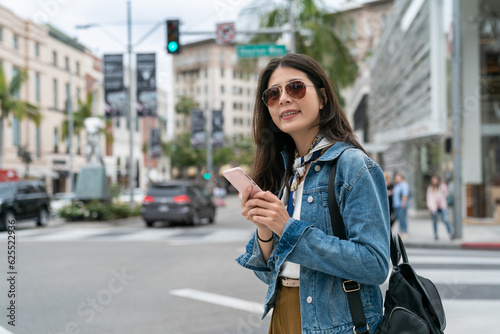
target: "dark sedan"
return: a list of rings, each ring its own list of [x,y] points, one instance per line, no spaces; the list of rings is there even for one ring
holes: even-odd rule
[[[141,212],[142,217],[148,227],[152,227],[155,221],[161,221],[181,223],[188,225],[200,224],[203,219],[207,219],[209,223],[213,223],[215,218],[215,206],[210,196],[205,193],[202,188],[192,182],[186,181],[176,181],[174,182],[165,182],[152,184],[148,189],[142,203]]]

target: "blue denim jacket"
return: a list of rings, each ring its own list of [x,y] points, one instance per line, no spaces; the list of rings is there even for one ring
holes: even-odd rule
[[[247,244],[246,253],[236,259],[243,267],[253,270],[258,277],[268,285],[263,318],[274,306],[277,289],[277,278],[284,260],[300,264],[300,303],[303,334],[313,334],[352,333],[353,325],[346,294],[343,289],[342,278],[358,281],[361,285],[360,293],[370,333],[374,332],[383,315],[382,304],[383,300],[379,286],[388,277],[390,252],[390,231],[388,198],[384,176],[380,167],[360,150],[345,143],[336,143],[316,161],[311,163],[305,179],[301,211],[301,220],[290,218],[285,224],[281,238],[274,236],[274,247],[267,264],[263,258],[256,235]],[[341,240],[333,236],[328,205],[328,180],[332,162],[343,152],[337,164],[337,171],[335,183],[335,194],[346,229],[347,240]]]

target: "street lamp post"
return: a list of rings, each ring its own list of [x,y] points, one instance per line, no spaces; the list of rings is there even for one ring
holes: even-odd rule
[[[133,132],[135,127],[134,120],[132,113],[132,51],[132,34],[131,11],[131,1],[129,0],[127,2],[127,14],[128,46],[127,44],[129,67],[129,83],[127,91],[128,104],[128,113],[127,117],[129,126],[129,172],[128,179],[129,177],[130,204],[133,205],[133,190],[135,187],[134,181],[134,177],[133,148]]]
[[[69,77],[69,85],[68,90],[69,90],[67,98],[68,122],[68,135],[69,141],[68,139],[69,153],[69,164],[68,168],[69,170],[70,192],[74,192],[74,182],[73,159],[73,146],[72,144],[74,127],[73,112],[72,100],[71,96],[72,84],[72,75],[71,70],[68,69]]]
[[[134,143],[133,136],[133,132],[135,128],[135,120],[133,112],[133,105],[132,82],[133,77],[132,62],[132,56],[133,48],[137,46],[162,25],[163,21],[159,23],[149,31],[134,45],[132,43],[132,28],[131,5],[131,0],[127,0],[127,50],[129,66],[128,70],[129,84],[127,90],[127,122],[129,126],[129,171],[128,180],[130,191],[130,203],[133,204],[133,190],[135,185],[134,176],[135,166],[133,156],[133,147]],[[99,24],[91,23],[92,24],[79,25],[75,27],[78,29],[87,29],[93,27],[103,27]],[[115,36],[103,29],[103,31],[108,36],[120,44],[121,44]]]

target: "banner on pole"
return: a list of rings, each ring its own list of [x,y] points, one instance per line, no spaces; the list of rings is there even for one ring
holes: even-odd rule
[[[152,52],[147,54],[137,54],[136,58],[137,98],[137,114],[139,117],[146,116],[150,116],[157,117],[157,103],[156,80],[156,55]]]
[[[150,130],[150,151],[149,153],[151,157],[156,158],[160,157],[162,152],[160,130],[159,128],[155,128]]]
[[[224,146],[225,140],[225,138],[223,126],[223,113],[222,109],[217,109],[212,111],[212,132],[211,139],[213,148],[214,147],[220,147]]]
[[[105,115],[107,118],[124,116],[126,114],[127,106],[127,98],[123,80],[123,54],[113,54],[111,55],[104,55],[104,84],[105,106]]]
[[[190,111],[191,119],[191,145],[196,148],[203,148],[206,146],[205,125],[206,121],[204,115],[203,110],[199,109],[193,109]]]

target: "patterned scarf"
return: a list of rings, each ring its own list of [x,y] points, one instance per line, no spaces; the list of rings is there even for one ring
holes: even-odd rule
[[[304,176],[307,169],[306,167],[309,162],[313,161],[323,154],[331,145],[333,143],[322,135],[323,134],[318,134],[311,145],[307,154],[301,158],[296,150],[295,153],[295,159],[294,163],[292,167],[293,175],[291,180],[291,184],[290,191],[287,208],[287,213],[288,211],[290,217],[292,217],[295,204],[296,196],[296,191],[298,187],[299,181],[302,176]]]

